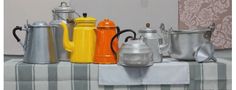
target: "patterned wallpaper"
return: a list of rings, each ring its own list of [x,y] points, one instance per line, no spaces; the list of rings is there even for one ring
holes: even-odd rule
[[[198,26],[206,26],[210,25],[211,22],[215,22],[216,24],[216,28],[214,32],[211,40],[217,49],[231,48],[232,46],[232,22],[232,1],[230,0],[180,0],[178,1],[179,5],[179,29],[186,29]]]

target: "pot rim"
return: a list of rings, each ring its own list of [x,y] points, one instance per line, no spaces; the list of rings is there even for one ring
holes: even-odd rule
[[[170,31],[170,34],[178,34],[176,33],[181,34],[191,34],[200,33],[204,33],[212,30],[210,29],[189,29],[187,30],[174,30]]]

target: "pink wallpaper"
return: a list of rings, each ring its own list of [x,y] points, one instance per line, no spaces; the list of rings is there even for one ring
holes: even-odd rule
[[[180,0],[178,1],[179,5],[179,29],[187,29],[192,27],[201,26],[208,26],[211,22],[215,22],[216,24],[216,28],[211,39],[213,44],[214,44],[217,49],[231,48],[232,46],[232,35],[231,37],[232,31],[232,8],[231,0]]]

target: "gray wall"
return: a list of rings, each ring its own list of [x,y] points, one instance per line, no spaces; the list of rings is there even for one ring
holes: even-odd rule
[[[87,12],[89,16],[95,17],[99,21],[105,18],[109,18],[115,21],[117,25],[119,25],[122,29],[126,28],[130,28],[136,30],[140,29],[144,26],[146,22],[150,22],[153,27],[154,28],[158,29],[160,23],[162,22],[166,24],[166,28],[171,26],[177,29],[178,23],[178,0],[70,0],[70,4],[81,14],[83,12]],[[61,0],[5,0],[5,17],[4,24],[5,22],[4,39],[4,54],[11,54],[18,55],[23,54],[23,50],[13,37],[12,34],[12,29],[17,25],[24,25],[27,18],[31,22],[38,20],[51,21],[51,9],[58,6]],[[19,33],[20,37],[24,38],[24,33]],[[120,43],[123,39],[122,37]]]
[[[32,23],[34,21],[40,20],[49,22],[51,19],[51,12],[52,8],[59,6],[60,2],[63,1],[70,1],[68,0],[4,0],[4,54],[11,54],[18,55],[23,54],[23,50],[22,48],[16,41],[13,37],[12,33],[12,29],[17,25],[19,25],[21,26],[25,24],[27,19]],[[24,32],[19,32],[19,37],[21,37],[23,41],[24,39]]]
[[[109,18],[115,21],[115,23],[123,29],[130,28],[137,31],[141,28],[144,28],[146,22],[149,22],[153,28],[158,29],[160,23],[165,23],[166,27],[170,27],[177,28],[178,24],[178,0],[71,0],[71,5],[72,7],[77,9],[76,11],[79,13],[87,12],[89,16],[93,16],[93,17],[97,18],[98,22],[97,23],[105,18]],[[124,39],[128,34],[123,34],[120,39],[119,44],[121,44],[122,43]]]

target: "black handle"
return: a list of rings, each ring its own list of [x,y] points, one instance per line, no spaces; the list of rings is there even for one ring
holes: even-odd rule
[[[116,33],[119,33],[120,31],[120,29],[118,25],[116,28]],[[117,38],[119,39],[119,35]]]
[[[20,38],[17,36],[16,31],[18,30],[22,31],[22,27],[18,26],[16,26],[13,30],[12,32],[14,37],[17,41],[18,42],[20,42]]]
[[[110,43],[110,47],[112,51],[116,58],[116,56],[117,56],[115,51],[113,47],[113,42],[115,38],[119,37],[120,34],[127,32],[132,32],[134,36],[133,35],[133,40],[137,39],[136,38],[136,32],[130,29],[126,29],[124,30],[119,32],[114,36],[112,38]],[[128,37],[127,36],[127,38],[128,38]]]
[[[135,37],[129,36],[125,38],[125,42],[128,42],[129,39],[133,39]]]

